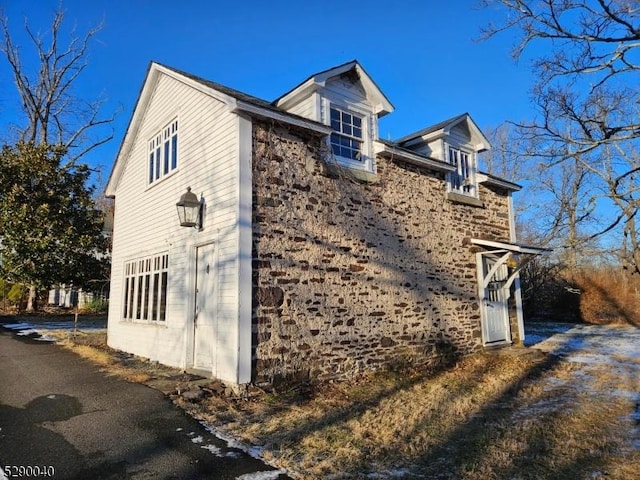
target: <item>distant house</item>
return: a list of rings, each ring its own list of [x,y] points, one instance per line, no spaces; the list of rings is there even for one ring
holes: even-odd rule
[[[358,62],[353,61],[313,75],[274,102],[268,102],[158,63],[151,63],[105,191],[115,201],[108,345],[179,368],[196,370],[234,385],[286,376],[344,376],[403,359],[425,363],[445,353],[465,354],[490,346],[509,345],[524,338],[517,265],[523,255],[538,254],[541,250],[516,244],[511,197],[519,185],[478,171],[478,155],[491,146],[469,114],[463,114],[394,141],[380,140],[377,119],[394,111],[392,104]],[[175,205],[189,196],[201,218],[181,227]]]
[[[106,301],[109,295],[109,278],[100,278],[93,281],[88,288],[83,289],[69,285],[61,284],[52,286],[48,291],[47,300],[48,307],[59,307],[65,309],[76,307],[81,309],[85,308],[93,302],[97,300]],[[106,253],[100,255],[98,258],[108,258],[113,230],[113,207],[110,205],[104,205],[103,212],[103,236],[108,239],[109,248]]]

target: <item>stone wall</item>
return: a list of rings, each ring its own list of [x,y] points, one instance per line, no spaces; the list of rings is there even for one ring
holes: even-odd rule
[[[347,175],[329,174],[323,155],[323,141],[306,133],[255,121],[253,133],[254,296],[253,315],[256,380],[270,380],[282,376],[309,375],[313,377],[342,376],[377,367],[385,363],[428,360],[444,353],[469,353],[481,347],[480,309],[477,294],[476,259],[468,240],[473,237],[509,241],[508,194],[479,187],[483,208],[449,202],[446,193],[446,184],[443,174],[381,158],[377,159],[378,183],[358,183]]]

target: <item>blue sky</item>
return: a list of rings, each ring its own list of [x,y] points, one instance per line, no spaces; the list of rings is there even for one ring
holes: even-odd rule
[[[77,94],[88,99],[106,95],[105,115],[122,108],[116,119],[114,140],[94,152],[85,160],[102,170],[102,182],[107,178],[133,109],[149,62],[154,60],[268,100],[273,100],[314,73],[354,59],[359,60],[397,109],[380,122],[380,137],[394,139],[463,112],[469,112],[482,130],[494,127],[507,120],[521,120],[532,116],[528,92],[531,80],[528,65],[523,62],[516,64],[509,55],[515,38],[510,34],[479,43],[480,29],[497,13],[478,8],[476,0],[342,1],[309,2],[288,0],[222,2],[198,0],[64,0],[66,27],[75,26],[80,33],[103,21],[105,25],[92,44],[87,68],[76,84]],[[0,0],[0,6],[9,19],[15,42],[28,51],[28,41],[23,34],[25,16],[35,31],[47,32],[59,0]],[[0,61],[0,139],[4,134],[8,123],[17,121],[15,89],[5,62]],[[33,56],[24,58],[27,66],[33,61]]]

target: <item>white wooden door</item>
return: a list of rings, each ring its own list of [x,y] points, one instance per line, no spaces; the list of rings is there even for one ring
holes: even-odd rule
[[[487,344],[506,342],[511,340],[508,315],[508,293],[504,287],[508,276],[508,271],[507,266],[503,264],[495,271],[484,290],[483,303],[483,333],[484,343]],[[497,260],[485,256],[483,259],[483,277],[485,277],[495,264]]]
[[[196,262],[195,300],[194,323],[194,356],[193,363],[195,368],[210,371],[215,375],[216,341],[217,332],[216,325],[215,281],[214,268],[214,244],[197,247]]]

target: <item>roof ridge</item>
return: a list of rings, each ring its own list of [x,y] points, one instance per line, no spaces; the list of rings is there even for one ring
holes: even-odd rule
[[[469,117],[470,119],[470,115],[467,111],[463,113],[423,128],[400,138],[395,141],[399,144],[413,139],[424,135],[433,131],[438,130],[449,124],[454,123],[461,119],[465,117]]]
[[[357,59],[353,59],[353,60],[331,67],[325,69],[307,76],[304,80],[298,83],[290,89],[272,101],[272,105],[276,106],[280,100],[288,95],[302,85],[314,77],[321,75],[335,69],[338,69],[346,66],[352,63],[355,65],[359,65],[361,66]]]

